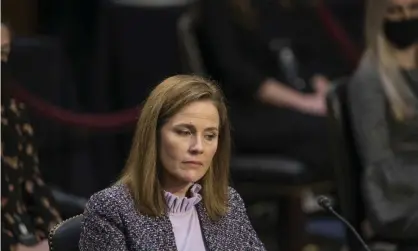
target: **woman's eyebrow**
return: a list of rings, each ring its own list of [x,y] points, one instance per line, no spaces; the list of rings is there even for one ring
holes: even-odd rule
[[[218,127],[209,127],[204,129],[207,131],[218,131],[219,130]]]

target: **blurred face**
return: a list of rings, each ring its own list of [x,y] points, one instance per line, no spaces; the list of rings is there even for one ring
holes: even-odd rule
[[[5,62],[9,59],[8,58],[10,51],[10,32],[8,28],[4,25],[2,23],[1,28],[1,61]]]
[[[163,185],[165,190],[174,194],[183,195],[191,185],[201,179],[206,173],[210,167],[218,145],[218,137],[220,120],[218,111],[215,105],[210,101],[196,101],[186,106],[171,118],[162,126],[160,134],[159,157],[164,170],[163,175]]]
[[[389,42],[395,47],[399,49],[405,49],[410,47],[418,42],[418,0],[391,0],[385,15],[384,30],[385,35]]]
[[[388,20],[395,21],[399,21],[403,19],[405,19],[418,18],[418,0],[391,0],[388,8],[386,14],[386,19]]]

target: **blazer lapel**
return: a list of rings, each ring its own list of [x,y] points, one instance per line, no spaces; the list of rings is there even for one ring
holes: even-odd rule
[[[212,229],[212,225],[213,223],[210,219],[202,202],[198,202],[200,203],[196,204],[196,208],[199,218],[200,225],[202,233],[202,235],[207,251],[214,250],[215,250],[214,241],[214,233],[213,233],[209,230]]]

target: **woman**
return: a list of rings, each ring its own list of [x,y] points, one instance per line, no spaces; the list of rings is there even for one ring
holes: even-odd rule
[[[418,94],[418,0],[369,0],[366,21],[366,33],[368,48],[361,63],[350,84],[349,97],[357,143],[360,148],[364,167],[364,195],[370,223],[374,232],[390,238],[411,239],[418,240],[418,104],[417,100]]]
[[[61,221],[61,219],[50,190],[45,185],[42,179],[38,168],[39,164],[34,139],[34,134],[33,129],[27,117],[25,105],[19,102],[9,95],[7,88],[13,81],[7,66],[7,62],[10,49],[10,31],[7,26],[2,24],[1,29],[1,45],[2,49],[1,54],[2,72],[1,76],[2,82],[1,117],[1,158],[2,180],[1,199],[2,203],[1,207],[2,221],[2,246],[1,250],[6,251],[10,250],[21,251],[49,251],[47,239],[49,230],[55,225]]]
[[[84,251],[99,250],[170,250],[189,251],[212,250],[265,250],[248,219],[243,201],[237,192],[228,186],[228,180],[230,149],[230,139],[229,124],[224,99],[219,89],[212,83],[199,77],[180,75],[166,79],[152,91],[142,109],[125,172],[117,185],[102,191],[92,196],[85,211],[80,244],[80,249]]]
[[[329,84],[327,78],[319,73],[341,76],[342,72],[329,72],[334,68],[342,68],[335,59],[329,65],[323,52],[328,52],[332,46],[322,48],[316,41],[325,41],[316,30],[312,34],[312,7],[302,7],[297,10],[279,5],[290,1],[244,0],[203,0],[200,13],[201,21],[200,43],[209,74],[220,81],[230,104],[231,110],[230,114],[234,132],[235,145],[238,152],[283,155],[294,158],[303,162],[313,169],[322,170],[329,166],[327,155],[326,122],[324,117],[326,113],[325,97]],[[286,66],[284,62],[279,63],[277,54],[271,47],[290,47],[294,52],[299,62],[299,80],[292,83],[285,70]],[[310,83],[299,89],[299,84],[305,81]],[[283,38],[282,42],[272,43],[277,37]]]

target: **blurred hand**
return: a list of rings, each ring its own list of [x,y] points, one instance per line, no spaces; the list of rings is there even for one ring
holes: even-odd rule
[[[39,243],[39,244],[30,247],[19,244],[17,245],[15,250],[18,251],[49,251],[49,245],[47,241],[48,240],[44,240]]]
[[[309,94],[305,96],[300,110],[305,113],[316,116],[325,116],[327,112],[327,109],[325,97],[323,93],[322,92],[318,92],[314,94]]]
[[[328,80],[322,76],[316,76],[314,80],[315,90],[314,94],[309,94],[303,93],[288,87],[288,86],[274,79],[267,79],[261,86],[257,95],[262,102],[268,103],[278,107],[287,107],[298,111],[304,113],[318,116],[322,116],[326,115],[326,110],[325,96],[328,90],[329,84]]]
[[[327,93],[330,87],[330,82],[325,76],[321,75],[318,74],[318,75],[313,76],[311,80],[315,91],[318,95],[326,96]]]

